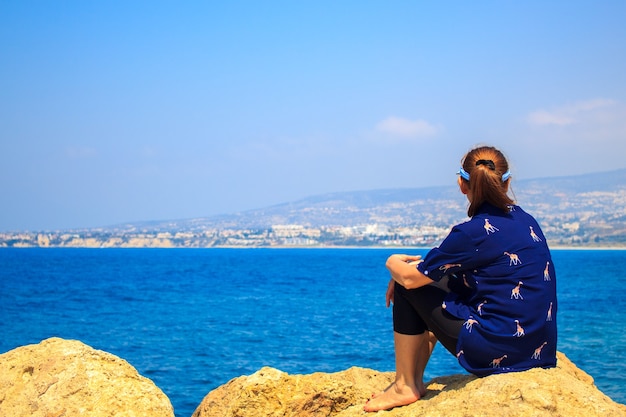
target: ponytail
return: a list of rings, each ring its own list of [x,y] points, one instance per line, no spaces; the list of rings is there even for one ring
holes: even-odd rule
[[[472,150],[463,159],[460,174],[464,181],[466,181],[471,194],[471,200],[468,209],[468,216],[472,217],[476,214],[480,206],[486,202],[508,213],[510,206],[515,202],[507,195],[510,176],[508,162],[502,153],[494,147],[480,147]]]

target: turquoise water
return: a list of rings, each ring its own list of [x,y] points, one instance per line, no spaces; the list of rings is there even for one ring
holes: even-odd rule
[[[157,384],[171,400],[177,416],[190,416],[208,392],[237,376],[250,374],[267,365],[291,373],[336,372],[356,365],[389,372],[394,369],[390,309],[385,308],[385,293],[388,275],[383,263],[392,250],[380,249],[0,249],[0,353],[54,336],[77,340],[122,357]],[[624,333],[626,251],[596,250],[592,251],[558,250],[552,252],[558,275],[559,311],[559,349],[594,378],[598,387],[617,402],[626,403],[626,337]],[[427,369],[426,378],[464,372],[453,357],[438,346]],[[401,252],[426,253],[422,250],[402,249]]]

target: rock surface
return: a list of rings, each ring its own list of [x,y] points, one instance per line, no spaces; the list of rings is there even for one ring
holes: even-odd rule
[[[427,384],[428,393],[424,398],[411,405],[371,414],[363,412],[363,405],[372,393],[384,388],[393,380],[394,373],[383,373],[357,367],[333,374],[317,373],[306,375],[290,375],[272,368],[263,368],[253,375],[238,377],[209,393],[194,413],[192,417],[297,417],[320,416],[347,417],[369,415],[379,415],[393,417],[441,417],[503,417],[512,416],[613,417],[626,416],[626,406],[614,402],[596,388],[591,377],[578,368],[559,352],[557,367],[552,369],[533,369],[525,372],[502,374],[479,378],[469,375],[454,375],[434,379]]]
[[[0,355],[0,416],[66,417],[73,416],[174,417],[170,401],[152,381],[143,377],[127,362],[111,354],[94,349],[78,341],[51,338],[36,345],[24,346]],[[614,402],[595,387],[592,378],[559,353],[557,367],[549,370],[539,369],[479,378],[469,375],[457,375],[435,378],[427,384],[428,394],[415,404],[371,414],[393,417],[434,416],[459,417],[558,416],[567,417],[626,417],[626,406]],[[192,417],[341,417],[364,416],[363,405],[373,392],[379,391],[393,381],[394,374],[355,367],[336,373],[317,373],[306,375],[291,375],[266,366],[252,375],[236,378],[209,393],[195,411]]]
[[[78,341],[65,340],[57,338],[45,340],[38,344],[20,347],[0,355],[0,416],[19,417],[23,416],[42,417],[80,416],[101,417],[108,416],[145,417],[173,417],[174,413],[170,401],[160,389],[150,380],[141,376],[129,363],[111,354],[94,349]]]

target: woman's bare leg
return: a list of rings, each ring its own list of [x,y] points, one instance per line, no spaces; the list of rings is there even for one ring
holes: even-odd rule
[[[426,389],[423,381],[424,373],[427,364],[430,358],[434,348],[437,342],[437,338],[435,336],[432,332],[427,331],[425,334],[427,334],[427,340],[422,343],[421,349],[418,354],[417,361],[415,379],[418,390],[421,398],[426,395]]]
[[[432,332],[428,332],[428,343],[422,343],[422,350],[417,354],[417,358],[415,380],[421,398],[426,394],[426,389],[423,382],[423,377],[426,366],[437,342],[437,339]],[[394,384],[394,382],[383,390],[373,394],[372,399],[382,394]]]
[[[426,355],[430,350],[429,342],[430,336],[429,331],[419,335],[406,335],[394,332],[394,336],[396,367],[396,375],[395,382],[388,387],[385,391],[371,399],[367,402],[364,408],[365,411],[377,411],[390,409],[396,407],[410,404],[420,399],[420,387],[425,390],[422,380],[419,381],[419,386],[415,378],[417,374],[423,376],[424,369],[419,370],[418,366],[425,365],[430,354]]]

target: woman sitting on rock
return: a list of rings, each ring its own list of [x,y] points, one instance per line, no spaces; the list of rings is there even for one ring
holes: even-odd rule
[[[384,410],[413,403],[426,394],[423,378],[424,370],[437,340],[452,354],[467,371],[479,376],[503,372],[523,371],[535,367],[549,368],[556,366],[556,312],[557,308],[555,271],[546,239],[535,219],[515,204],[508,194],[510,177],[508,162],[500,151],[492,147],[477,147],[464,156],[458,179],[460,190],[469,200],[468,221],[455,226],[439,247],[430,250],[423,260],[418,256],[394,254],[385,263],[392,276],[386,294],[387,307],[392,302],[396,368],[395,382],[368,401],[364,408],[368,411]]]

